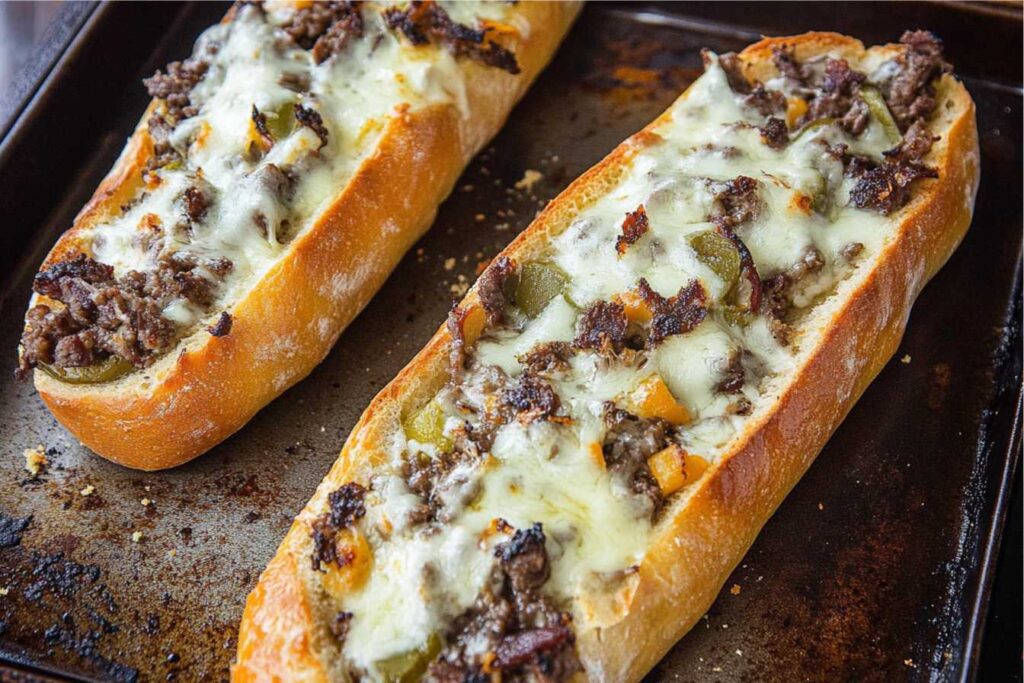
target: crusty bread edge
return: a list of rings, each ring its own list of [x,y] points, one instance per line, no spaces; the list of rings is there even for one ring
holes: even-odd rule
[[[900,224],[871,269],[857,276],[855,290],[834,312],[825,337],[805,357],[795,379],[770,409],[751,420],[731,451],[689,492],[675,501],[655,530],[625,617],[608,627],[577,630],[577,645],[589,679],[615,682],[639,680],[703,615],[760,530],[814,459],[863,391],[897,350],[914,300],[928,280],[950,256],[969,226],[979,177],[978,144],[973,102],[964,87],[948,75],[942,81],[954,118],[927,160],[940,171],[939,179],[919,182],[913,201],[898,216]],[[310,524],[323,508],[328,493],[347,481],[368,482],[375,468],[387,460],[401,416],[430,397],[445,382],[450,336],[443,325],[418,355],[375,397],[345,444],[342,453],[288,533],[246,605],[240,629],[238,664],[233,668],[234,681],[287,679],[308,670],[302,668],[335,648],[323,631],[330,608],[309,568]],[[657,137],[653,130],[665,117],[661,116],[576,180],[502,253],[523,262],[540,250],[546,238],[563,230],[575,213],[615,185],[632,156]],[[866,52],[861,42],[834,33],[814,33],[788,38],[768,38],[741,52],[749,75],[764,78],[771,76],[770,50],[774,44],[795,46],[800,60],[824,53],[841,54],[855,64]],[[302,607],[271,585],[284,583],[300,591]],[[316,641],[315,651],[295,656],[294,643]],[[461,304],[471,309],[480,307],[474,286]],[[895,52],[898,46],[880,46],[871,50]]]
[[[205,452],[244,425],[257,411],[305,376],[324,358],[342,331],[365,306],[403,256],[428,227],[469,159],[498,131],[514,105],[549,60],[578,12],[579,3],[522,3],[515,11],[530,29],[505,43],[516,52],[522,73],[516,76],[466,60],[466,97],[473,111],[467,120],[452,103],[404,111],[390,120],[377,146],[314,225],[297,238],[275,265],[229,310],[234,322],[229,335],[217,339],[201,328],[153,366],[107,385],[70,385],[37,370],[33,376],[38,393],[59,421],[91,450],[122,465],[143,470],[157,470],[179,465]],[[144,123],[155,105],[151,104],[113,169],[44,262],[43,268],[78,250],[80,232],[118,210],[142,184],[142,172],[154,150]]]

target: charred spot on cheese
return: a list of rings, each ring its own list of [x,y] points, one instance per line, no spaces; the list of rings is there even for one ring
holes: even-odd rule
[[[520,70],[516,57],[511,51],[487,37],[487,29],[479,30],[453,21],[445,9],[431,0],[412,0],[404,10],[394,7],[385,10],[384,15],[388,26],[401,32],[414,46],[422,46],[436,40],[457,57],[465,56],[480,63],[506,71],[511,74],[518,74]]]
[[[319,516],[312,524],[312,533],[313,551],[311,557],[311,566],[314,571],[322,571],[323,564],[345,564],[345,559],[338,556],[335,538],[339,532],[350,527],[365,515],[366,511],[364,501],[367,491],[364,487],[351,481],[328,495],[328,511]]]
[[[645,279],[641,278],[638,284],[638,292],[650,309],[652,313],[646,347],[652,348],[671,335],[684,334],[693,330],[703,321],[707,314],[706,293],[699,281],[693,280],[679,290],[677,294],[666,299],[653,290]]]
[[[550,384],[536,377],[525,375],[518,385],[506,389],[502,396],[503,404],[514,411],[517,419],[526,424],[538,420],[549,420],[555,418],[561,404],[559,397]]]
[[[577,333],[573,341],[573,348],[594,350],[603,354],[617,354],[622,352],[625,347],[628,323],[623,305],[617,302],[596,301],[583,312],[577,327]]]
[[[634,244],[649,230],[650,224],[644,207],[641,204],[637,209],[627,214],[622,224],[622,234],[616,238],[615,249],[620,256],[625,253],[629,246]]]
[[[353,615],[351,612],[343,611],[339,611],[331,621],[330,626],[330,632],[339,643],[343,644],[347,637]]]

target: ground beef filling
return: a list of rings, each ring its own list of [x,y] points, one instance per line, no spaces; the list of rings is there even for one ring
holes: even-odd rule
[[[208,62],[192,58],[181,61],[171,62],[166,68],[166,73],[158,71],[151,77],[143,81],[150,96],[165,101],[167,115],[172,121],[177,122],[196,115],[199,109],[191,103],[190,94],[194,87],[202,80],[209,68]]]
[[[453,21],[444,8],[433,2],[413,0],[405,9],[394,7],[386,9],[383,15],[389,28],[400,31],[414,46],[425,45],[431,42],[438,42],[456,57],[465,57],[516,75],[521,71],[515,56],[510,50],[487,38],[488,29],[479,30]]]
[[[491,673],[498,672],[504,682],[526,681],[553,682],[568,680],[582,668],[574,648],[575,641],[570,614],[559,610],[541,590],[551,574],[542,525],[538,523],[529,528],[517,530],[510,540],[497,546],[494,553],[498,561],[481,593],[472,606],[455,620],[447,638],[448,644],[429,666],[424,680],[436,683],[459,683],[491,680]]]
[[[669,336],[688,333],[697,327],[705,318],[707,313],[706,292],[698,280],[692,280],[681,288],[677,294],[666,299],[653,290],[645,279],[641,278],[638,285],[638,292],[651,311],[652,316],[646,342],[646,347],[652,349]]]
[[[604,407],[604,421],[607,430],[602,447],[604,458],[609,471],[622,484],[645,502],[645,513],[653,518],[664,504],[664,496],[648,465],[648,458],[667,447],[671,441],[672,429],[670,424],[660,419],[642,419],[608,402]]]
[[[64,304],[55,308],[47,304],[36,305],[27,313],[27,325],[21,340],[22,352],[17,376],[26,379],[31,369],[41,364],[62,368],[93,366],[114,355],[138,367],[147,367],[160,355],[172,347],[176,339],[176,326],[163,315],[163,309],[174,300],[183,299],[203,309],[208,309],[214,302],[214,282],[196,272],[199,267],[216,277],[225,275],[232,268],[230,260],[220,259],[200,262],[186,255],[176,254],[160,257],[156,268],[147,272],[131,271],[120,278],[115,278],[113,268],[81,254],[73,259],[57,263],[36,275],[33,284],[34,292]]]
[[[315,2],[295,12],[287,24],[281,27],[302,49],[311,50],[315,64],[320,64],[341,51],[346,44],[350,36],[361,37],[364,31],[364,22],[360,10],[361,2],[331,0],[330,2]]]
[[[852,206],[888,215],[905,206],[911,197],[910,186],[916,180],[937,177],[937,172],[921,163],[933,141],[924,122],[936,107],[935,80],[953,69],[944,59],[942,42],[928,31],[906,31],[899,42],[906,48],[895,60],[896,68],[894,74],[878,85],[892,118],[905,136],[900,144],[886,152],[882,162],[856,157],[846,167],[846,175],[858,179],[849,195]],[[824,68],[815,69],[799,63],[793,50],[784,46],[773,47],[773,61],[780,74],[789,81],[796,94],[805,100],[808,109],[794,122],[797,129],[818,120],[834,120],[853,136],[859,136],[871,122],[871,110],[862,92],[867,80],[866,75],[853,69],[842,59],[825,59]],[[757,91],[763,86],[746,79],[738,56],[730,53],[721,56],[719,60],[732,90],[766,117],[778,110],[768,103],[774,101]],[[789,136],[780,119],[771,117],[761,131],[763,142],[777,150],[788,144]],[[750,102],[756,93],[758,102]]]
[[[344,567],[351,559],[339,556],[335,539],[339,532],[350,527],[366,514],[364,499],[367,491],[362,485],[350,482],[328,495],[328,511],[319,516],[312,525],[313,552],[311,556],[311,563],[313,571],[321,571],[324,564],[333,564]]]

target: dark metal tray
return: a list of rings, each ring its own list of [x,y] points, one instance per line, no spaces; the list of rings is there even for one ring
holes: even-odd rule
[[[698,71],[698,48],[733,49],[766,35],[829,27],[873,42],[894,40],[906,26],[937,30],[978,104],[984,174],[974,225],[962,247],[922,294],[897,357],[882,373],[762,534],[705,618],[652,673],[651,680],[955,680],[973,677],[1008,491],[1019,451],[1021,182],[1021,16],[1015,10],[921,4],[872,5],[606,4],[589,6],[558,55],[490,148],[473,162],[431,229],[314,374],[262,411],[246,428],[204,457],[174,471],[146,474],[121,469],[90,454],[57,425],[30,388],[10,380],[29,282],[42,257],[109,168],[147,100],[138,79],[187,52],[198,31],[220,18],[224,5],[120,4],[99,5],[0,145],[0,444],[0,589],[0,680],[24,680],[30,671],[99,679],[226,679],[244,598],[290,523],[333,460],[369,399],[411,358],[443,319],[456,290],[473,279],[475,267],[513,239],[546,200],[664,108]],[[45,445],[52,467],[36,481],[23,470],[22,449]],[[512,187],[528,168],[545,174],[530,193]]]

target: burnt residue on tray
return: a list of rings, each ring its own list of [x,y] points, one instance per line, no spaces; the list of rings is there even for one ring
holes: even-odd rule
[[[0,438],[9,450],[0,466],[0,658],[99,679],[224,680],[228,673],[244,599],[292,521],[328,469],[365,406],[423,345],[482,269],[567,184],[659,114],[698,72],[700,48],[737,49],[764,33],[824,28],[850,31],[871,42],[895,39],[904,27],[939,29],[978,103],[984,179],[975,227],[915,307],[903,345],[769,524],[705,618],[655,669],[650,680],[815,680],[833,678],[921,680],[957,676],[969,666],[969,639],[986,535],[998,517],[996,506],[1020,374],[1015,275],[1021,236],[1020,195],[1005,189],[1021,187],[1020,78],[989,82],[1022,60],[987,53],[970,36],[1020,32],[953,8],[905,3],[885,7],[886,22],[871,21],[872,5],[849,5],[840,13],[821,3],[791,7],[727,3],[663,5],[589,5],[563,47],[492,144],[474,160],[439,213],[433,229],[411,252],[317,370],[261,412],[240,432],[199,460],[167,473],[131,473],[91,455],[54,421],[29,385],[0,381]],[[32,275],[50,245],[83,205],[115,158],[148,100],[138,79],[188,52],[195,35],[218,19],[226,6],[112,3],[101,7],[75,58],[57,72],[16,139],[0,152],[0,212],[24,249],[0,252],[0,373],[9,378]],[[48,457],[46,471],[31,476],[19,454],[41,444]],[[133,41],[122,41],[125,26],[132,27]]]

